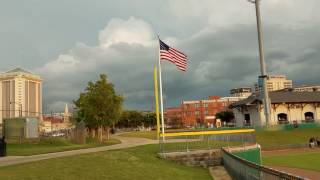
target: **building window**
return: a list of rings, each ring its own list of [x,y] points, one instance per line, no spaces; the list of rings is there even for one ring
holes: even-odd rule
[[[244,125],[246,126],[250,126],[251,125],[250,114],[244,114]]]
[[[305,121],[308,122],[313,122],[314,120],[314,114],[311,112],[307,112],[303,114],[305,115]]]
[[[281,114],[278,114],[278,124],[287,124],[288,122],[287,114],[283,113],[279,113]]]

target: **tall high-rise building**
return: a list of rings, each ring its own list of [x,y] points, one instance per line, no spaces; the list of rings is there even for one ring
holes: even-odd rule
[[[274,91],[288,88],[292,88],[292,80],[288,80],[285,75],[269,75],[267,79],[267,87],[268,91]],[[259,83],[255,83],[255,92],[260,92],[261,90],[261,85],[260,87]]]
[[[0,74],[0,124],[2,124],[2,119],[6,118],[21,117],[35,117],[40,119],[42,112],[42,80],[39,76],[20,68],[15,69],[11,70],[4,73]]]

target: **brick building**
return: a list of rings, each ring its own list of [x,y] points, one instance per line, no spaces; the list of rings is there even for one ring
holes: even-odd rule
[[[167,124],[172,125],[182,124],[181,123],[181,121],[182,111],[180,105],[179,107],[176,107],[166,108],[164,114]],[[178,123],[179,121],[180,123]]]
[[[227,109],[229,105],[237,101],[244,99],[244,97],[222,97],[222,98],[218,96],[208,96],[210,97],[206,100],[183,101],[182,101],[180,106],[175,108],[169,108],[165,109],[165,115],[166,121],[169,125],[172,121],[172,119],[179,119],[184,126],[189,126],[193,127],[199,125],[203,125],[209,122],[214,123],[216,113],[223,111]]]

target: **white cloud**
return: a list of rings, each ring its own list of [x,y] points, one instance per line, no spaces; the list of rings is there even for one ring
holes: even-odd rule
[[[67,71],[74,70],[80,65],[80,61],[76,59],[70,54],[61,54],[63,55],[59,55],[59,57],[54,61],[49,62],[43,67],[36,70],[37,72],[42,73],[51,73],[55,74],[60,73]]]
[[[64,73],[87,71],[94,69],[98,66],[102,64],[115,63],[122,63],[114,60],[119,56],[123,56],[122,52],[117,51],[115,48],[111,48],[111,45],[118,45],[124,43],[130,46],[133,45],[139,45],[148,46],[155,45],[155,36],[153,35],[153,31],[150,25],[146,22],[140,19],[131,17],[127,20],[119,19],[117,18],[111,19],[104,29],[99,32],[99,46],[89,46],[83,43],[79,43],[71,50],[67,54],[63,54],[59,55],[57,59],[53,61],[48,62],[42,67],[35,70],[37,72],[41,74],[46,74],[46,76],[52,76],[50,75],[58,76]]]
[[[176,0],[172,1],[169,1],[169,6],[172,14],[182,22],[187,22],[191,24],[199,21],[203,23],[203,27],[212,26],[216,28],[223,28],[240,24],[251,24],[255,23],[255,8],[254,4],[250,3],[246,0],[230,0],[226,1],[216,0],[201,0],[201,3],[197,0]],[[308,2],[301,0],[265,0],[261,2],[261,6],[260,6],[263,23],[284,25],[295,28],[315,23],[319,23],[320,19],[319,14],[316,8],[320,6],[320,0],[308,0]]]
[[[153,83],[152,70],[157,58],[157,43],[153,28],[157,29],[166,28],[159,31],[167,36],[160,37],[170,45],[180,49],[188,55],[188,70],[185,74],[177,71],[175,66],[167,62],[163,63],[163,74],[164,93],[167,98],[164,105],[177,105],[181,100],[194,99],[211,95],[227,95],[230,88],[253,84],[259,74],[259,67],[254,6],[245,0],[229,1],[205,0],[201,2],[189,0],[183,0],[170,1],[170,7],[175,17],[165,15],[177,24],[162,26],[164,22],[158,22],[156,18],[150,22],[157,22],[152,26],[144,20],[133,17],[126,19],[113,18],[97,35],[99,40],[97,45],[88,45],[84,43],[79,43],[66,53],[62,54],[55,60],[47,63],[39,69],[45,80],[44,99],[47,109],[58,108],[64,104],[59,102],[72,101],[85,87],[87,82],[97,79],[99,74],[105,73],[115,85],[117,92],[124,96],[126,108],[149,109],[153,106]],[[301,79],[316,76],[318,66],[314,62],[311,69],[306,67],[310,65],[303,59],[317,59],[312,56],[317,56],[318,48],[314,46],[319,43],[317,36],[317,27],[306,26],[315,20],[307,18],[314,16],[315,12],[294,14],[292,9],[297,8],[297,4],[290,1],[262,1],[262,11],[264,25],[267,67],[273,73],[286,73],[290,79]],[[190,30],[198,21],[202,21],[203,27]],[[185,40],[178,32],[191,31]],[[300,28],[298,19],[307,22],[305,28]],[[305,53],[306,57],[298,58],[308,48],[316,50]],[[293,62],[292,57],[296,57],[297,62]],[[316,1],[310,1],[313,6]],[[311,5],[303,6],[308,9]],[[276,24],[276,22],[283,22],[283,24]]]
[[[83,91],[87,82],[97,79],[99,74],[106,73],[111,82],[116,82],[115,87],[120,94],[129,99],[135,99],[135,101],[142,101],[151,96],[152,86],[144,87],[149,83],[142,79],[150,74],[150,78],[152,78],[152,68],[157,56],[156,51],[156,40],[151,27],[148,23],[140,19],[131,17],[126,20],[116,18],[111,20],[103,30],[99,34],[99,44],[96,46],[90,46],[83,43],[78,43],[68,53],[59,55],[57,59],[47,63],[42,67],[35,69],[37,73],[43,76],[46,82],[44,85],[44,99],[45,109],[49,110],[58,109],[67,101],[76,99],[80,91]],[[176,38],[168,38],[173,41]],[[141,78],[141,82],[136,80]],[[131,87],[128,87],[129,83]]]
[[[146,46],[148,46],[156,36],[150,25],[144,21],[140,19],[137,19],[131,16],[128,20],[124,20],[115,18],[111,20],[105,28],[101,32],[100,30],[99,36],[100,46],[104,48],[109,48],[111,45],[119,43],[138,44]]]

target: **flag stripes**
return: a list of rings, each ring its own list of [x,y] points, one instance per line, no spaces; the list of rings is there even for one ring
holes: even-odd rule
[[[177,66],[177,68],[183,71],[186,71],[187,67],[187,57],[185,54],[174,48],[172,48],[170,47],[159,39],[160,47],[160,59],[163,60],[167,60],[171,62]]]

